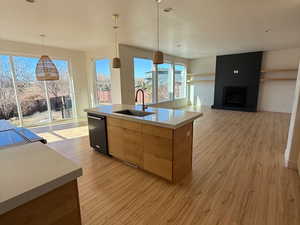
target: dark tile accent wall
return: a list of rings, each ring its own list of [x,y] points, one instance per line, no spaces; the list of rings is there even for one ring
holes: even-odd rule
[[[262,56],[263,52],[253,52],[249,53],[237,54],[229,55],[217,56],[216,69],[215,88],[214,99],[214,104],[211,108],[220,109],[224,109],[246,111],[250,111],[254,112],[257,111],[257,105],[258,95],[260,80]]]

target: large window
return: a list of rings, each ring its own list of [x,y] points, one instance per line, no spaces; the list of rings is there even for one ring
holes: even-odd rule
[[[134,72],[135,88],[135,92],[140,88],[145,91],[145,103],[158,103],[167,101],[171,101],[175,99],[186,98],[186,79],[187,77],[186,72],[186,68],[184,65],[167,63],[161,64],[154,66],[152,60],[148,59],[138,58],[134,58]]]
[[[96,104],[106,103],[110,103],[112,102],[111,97],[111,75],[110,60],[106,59],[101,59],[103,60],[96,60],[95,65],[96,63]]]
[[[143,89],[145,92],[145,103],[149,104],[154,102],[153,99],[153,65],[152,60],[139,58],[134,58],[134,73],[135,87],[135,91],[138,89]]]
[[[175,99],[184,98],[186,97],[186,67],[182,65],[175,65],[175,84],[174,91]]]
[[[48,122],[57,121],[72,118],[72,108],[71,85],[68,67],[68,62],[63,60],[54,60],[60,75],[60,79],[57,81],[37,81],[35,75],[35,69],[39,59],[31,57],[11,56],[0,56],[0,86],[5,88],[6,91],[10,93],[8,97],[0,93],[1,103],[0,104],[0,119],[9,119],[19,125],[24,126],[34,126],[47,123]],[[9,106],[4,104],[3,102],[9,102]],[[0,92],[3,90],[2,87]]]
[[[173,68],[172,64],[164,63],[166,64],[159,64],[157,67],[158,87],[157,91],[158,95],[158,102],[168,101],[172,100],[173,96]]]

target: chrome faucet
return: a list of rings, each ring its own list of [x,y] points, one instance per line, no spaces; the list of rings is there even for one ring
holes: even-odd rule
[[[145,101],[145,97],[144,90],[143,89],[139,89],[136,91],[135,102],[139,101],[138,100],[138,93],[141,92],[142,94],[142,110],[145,111],[145,109],[149,108],[145,105],[144,99]]]

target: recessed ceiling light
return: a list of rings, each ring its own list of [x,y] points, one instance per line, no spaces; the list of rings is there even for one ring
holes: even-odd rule
[[[26,2],[33,3],[36,1],[34,0],[26,0]]]
[[[173,8],[169,7],[167,9],[166,7],[163,11],[168,13],[169,12],[173,11]]]
[[[271,29],[266,29],[265,32],[267,33],[271,31]]]

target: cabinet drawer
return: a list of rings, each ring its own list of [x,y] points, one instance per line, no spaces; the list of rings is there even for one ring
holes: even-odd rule
[[[165,128],[151,125],[143,124],[142,127],[142,133],[144,134],[151,135],[155,136],[162,137],[170,139],[173,139],[173,130],[169,128]]]
[[[143,126],[139,123],[130,121],[124,119],[120,119],[109,117],[107,120],[108,126],[118,127],[125,128],[127,129],[136,131],[141,132],[141,126]]]
[[[151,154],[159,158],[165,159],[168,160],[172,160],[172,156],[173,142],[171,139],[155,136],[150,135],[142,134],[142,138],[143,148],[145,153]]]

